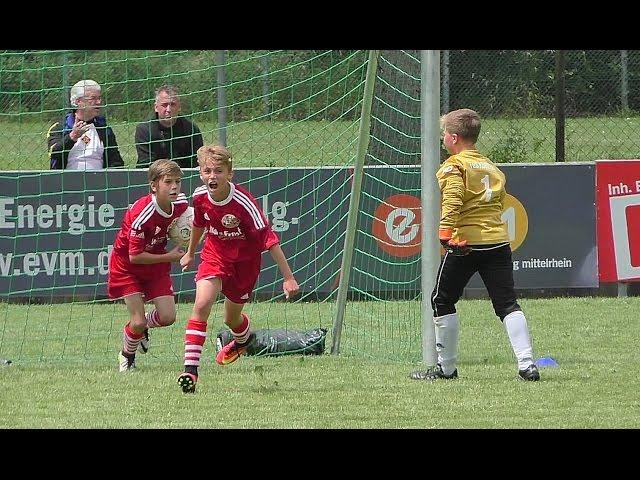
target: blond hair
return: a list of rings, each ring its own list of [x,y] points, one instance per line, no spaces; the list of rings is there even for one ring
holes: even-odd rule
[[[444,130],[450,134],[455,134],[467,141],[474,143],[476,143],[480,133],[481,127],[481,122],[479,114],[473,110],[469,109],[459,109],[449,112],[441,117],[441,125]]]
[[[148,180],[150,183],[153,182],[158,181],[164,177],[169,175],[181,177],[182,179],[183,173],[179,165],[174,161],[166,159],[158,159],[152,163],[149,167],[148,174]]]
[[[207,161],[212,161],[224,164],[230,172],[232,169],[232,155],[226,147],[219,145],[204,145],[197,150],[198,165],[203,167]]]

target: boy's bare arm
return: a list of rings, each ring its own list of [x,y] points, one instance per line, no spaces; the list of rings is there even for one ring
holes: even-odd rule
[[[191,265],[195,258],[195,252],[197,245],[201,238],[205,229],[201,227],[192,226],[191,235],[189,245],[187,251],[184,255],[180,260],[181,267],[183,272],[187,270]]]
[[[299,292],[299,286],[291,270],[284,254],[279,244],[274,244],[269,250],[272,257],[278,266],[283,276],[284,281],[283,284],[283,290],[285,294],[285,298],[288,299]]]
[[[137,255],[130,255],[129,259],[132,264],[149,264],[166,263],[177,262],[184,254],[184,252],[178,245],[171,250],[163,254],[154,254],[147,252],[143,252]]]

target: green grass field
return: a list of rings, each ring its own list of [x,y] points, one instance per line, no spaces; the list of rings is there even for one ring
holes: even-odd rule
[[[229,124],[228,143],[233,151],[237,167],[263,167],[343,165],[351,162],[357,147],[358,121],[334,121],[266,122],[253,121]],[[493,156],[499,162],[555,162],[555,119],[488,119],[484,121],[478,147],[482,151]],[[638,158],[640,150],[637,140],[640,124],[640,117],[608,117],[604,118],[569,118],[566,123],[566,161],[593,161],[599,159]],[[49,168],[45,135],[53,119],[0,121],[0,170],[37,170]],[[137,159],[134,142],[135,123],[112,121],[111,125],[115,132],[126,167],[134,168]],[[205,143],[218,142],[217,125],[203,117],[198,123],[203,133]],[[417,159],[420,151],[419,137],[411,140]]]
[[[116,360],[120,329],[126,317],[123,305],[52,305],[30,306],[0,304],[0,357],[15,359],[12,365],[0,367],[0,428],[434,428],[579,428],[639,428],[640,422],[637,341],[640,336],[639,322],[640,298],[597,298],[527,299],[520,301],[529,320],[536,356],[553,356],[560,367],[541,369],[542,381],[535,383],[519,381],[514,360],[505,331],[493,314],[489,300],[464,300],[459,303],[461,326],[458,381],[420,382],[408,379],[409,372],[420,366],[419,328],[402,317],[412,317],[418,302],[404,302],[387,309],[394,314],[387,322],[411,325],[404,334],[389,338],[388,325],[370,322],[365,333],[380,350],[352,341],[353,328],[344,329],[342,355],[329,356],[330,334],[327,338],[327,354],[321,356],[245,357],[224,368],[213,363],[214,346],[207,342],[196,395],[184,395],[174,382],[182,367],[182,335],[190,304],[179,305],[178,323],[171,327],[153,331],[152,349],[147,356],[139,356],[137,372],[119,375]],[[248,306],[257,327],[313,328],[330,318],[331,305],[255,303]],[[210,332],[222,327],[215,311],[210,320]],[[379,307],[382,301],[357,305],[362,311]],[[405,348],[401,343],[412,345],[408,354],[394,355]],[[357,319],[346,316],[347,324],[352,328]]]

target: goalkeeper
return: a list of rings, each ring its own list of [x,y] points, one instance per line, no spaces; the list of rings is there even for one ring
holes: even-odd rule
[[[489,159],[477,151],[476,144],[481,126],[479,114],[469,109],[459,109],[442,116],[443,144],[451,156],[445,160],[436,174],[441,192],[441,215],[439,229],[439,239],[445,251],[440,264],[431,298],[434,319],[437,357],[438,364],[434,370],[412,372],[411,378],[419,380],[452,379],[458,376],[456,365],[457,359],[459,321],[455,306],[472,275],[478,271],[486,287],[496,314],[504,325],[517,361],[520,379],[536,382],[541,377],[534,362],[527,321],[517,300],[514,288],[512,255],[506,227],[501,218],[505,196],[505,176]]]
[[[108,284],[108,293],[111,300],[123,298],[130,317],[123,330],[123,346],[118,356],[120,373],[135,369],[135,356],[137,349],[146,354],[148,347],[148,328],[169,326],[175,322],[176,309],[172,284],[170,276],[171,262],[178,262],[185,252],[177,246],[168,252],[164,249],[167,243],[167,233],[173,222],[188,209],[188,200],[181,190],[182,171],[175,161],[160,159],[152,163],[148,171],[150,193],[137,200],[125,213],[120,230],[116,237],[109,263]],[[153,302],[155,309],[145,314],[145,302]]]

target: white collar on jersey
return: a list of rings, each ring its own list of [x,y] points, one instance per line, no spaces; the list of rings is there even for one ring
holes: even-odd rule
[[[156,211],[162,216],[166,218],[170,218],[173,214],[174,209],[175,207],[172,201],[171,203],[171,207],[172,209],[170,214],[166,212],[159,206],[157,202],[156,195],[152,193],[152,200],[154,204]]]
[[[209,201],[214,205],[218,206],[222,206],[228,204],[231,200],[234,194],[236,188],[234,184],[235,183],[229,182],[230,186],[230,191],[228,196],[223,200],[219,202],[214,200],[211,196],[211,194],[207,189],[208,197]]]

